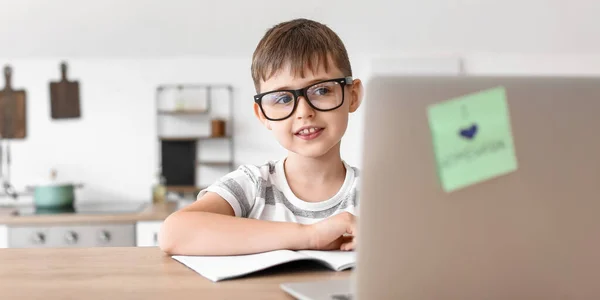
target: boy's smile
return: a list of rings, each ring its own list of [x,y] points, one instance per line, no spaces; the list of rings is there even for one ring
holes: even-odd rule
[[[302,139],[307,140],[311,140],[317,138],[321,133],[324,129],[324,128],[317,127],[311,126],[305,126],[298,130],[295,134],[295,135]]]

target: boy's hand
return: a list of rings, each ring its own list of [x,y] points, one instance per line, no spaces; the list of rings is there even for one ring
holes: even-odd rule
[[[347,251],[354,250],[355,245],[356,225],[356,217],[348,212],[344,212],[308,226],[310,239],[309,243],[311,250],[342,250]]]

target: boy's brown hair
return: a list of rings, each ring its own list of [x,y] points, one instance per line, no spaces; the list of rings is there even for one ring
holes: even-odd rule
[[[352,71],[347,52],[343,43],[337,34],[324,24],[310,20],[301,18],[280,23],[269,29],[260,41],[253,55],[251,69],[252,76],[256,91],[260,91],[260,81],[266,81],[289,62],[292,74],[304,78],[304,69],[315,71],[322,65],[327,72],[329,68],[329,59],[331,59],[337,68],[343,72],[345,76],[352,76]]]

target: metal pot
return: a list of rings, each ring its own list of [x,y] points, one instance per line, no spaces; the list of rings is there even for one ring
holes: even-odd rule
[[[69,184],[63,184],[61,185],[54,185],[38,186],[34,188],[34,202],[37,207],[59,207],[72,206],[75,200],[75,192],[74,194],[75,185]]]
[[[50,182],[28,187],[33,190],[34,202],[36,207],[46,208],[67,207],[73,206],[75,201],[75,189],[82,186],[82,184],[77,184],[60,182],[56,182],[56,171],[52,171],[51,180]]]

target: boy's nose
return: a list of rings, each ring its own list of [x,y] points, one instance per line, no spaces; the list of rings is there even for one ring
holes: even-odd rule
[[[315,113],[314,109],[308,104],[308,100],[303,96],[301,96],[296,100],[298,101],[297,105],[297,109],[295,113],[297,118],[300,119],[306,118],[310,118],[314,117]]]

